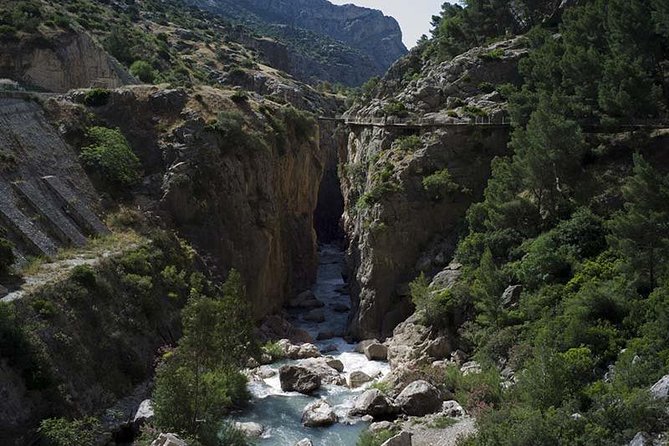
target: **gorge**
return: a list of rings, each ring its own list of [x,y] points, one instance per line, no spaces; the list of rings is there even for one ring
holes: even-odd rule
[[[445,4],[433,20],[431,34],[407,53],[397,21],[374,10],[324,1],[130,0],[7,0],[0,17],[0,443],[10,445],[267,446],[401,446],[659,445],[667,443],[669,387],[669,269],[669,120],[669,10],[663,0],[504,1],[469,0],[462,5]]]

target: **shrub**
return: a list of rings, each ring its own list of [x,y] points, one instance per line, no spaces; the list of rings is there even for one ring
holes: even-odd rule
[[[501,48],[497,48],[481,54],[479,57],[484,60],[496,60],[500,59],[505,55],[505,51]]]
[[[241,103],[246,102],[249,98],[248,93],[245,91],[241,90],[237,90],[232,94],[231,99],[233,102],[237,103]]]
[[[92,267],[88,265],[80,265],[72,269],[71,275],[71,279],[75,282],[84,287],[90,289],[94,288],[96,285],[96,274]]]
[[[460,186],[455,182],[453,180],[448,169],[444,168],[428,176],[424,177],[422,181],[423,187],[432,200],[437,201],[441,200],[448,195],[458,191]]]
[[[95,88],[86,92],[85,96],[83,101],[86,106],[94,107],[98,107],[103,106],[107,104],[110,97],[111,92],[109,90],[101,88]]]
[[[154,82],[156,76],[155,72],[153,68],[148,62],[141,60],[136,60],[130,67],[130,73],[137,78],[143,82],[150,84]]]
[[[276,360],[281,359],[285,357],[285,353],[283,349],[278,342],[272,341],[268,341],[262,348],[262,352],[270,356],[272,360]]]
[[[286,124],[292,128],[298,140],[308,140],[315,134],[316,123],[315,119],[307,112],[296,109],[295,107],[289,106],[284,109],[283,113]]]
[[[379,446],[394,436],[395,432],[393,430],[385,429],[377,432],[366,431],[361,434],[355,446]]]
[[[413,152],[417,150],[422,147],[423,143],[420,137],[416,135],[411,135],[409,136],[401,137],[397,139],[393,142],[393,145],[400,150],[408,152]]]
[[[88,133],[89,137],[93,140],[93,144],[83,149],[80,157],[85,167],[92,171],[103,181],[115,187],[131,187],[140,181],[140,161],[131,149],[128,142],[119,130],[102,127],[91,127]]]
[[[101,424],[97,419],[92,417],[88,418],[75,420],[69,420],[62,418],[54,418],[43,420],[40,424],[38,431],[39,433],[49,446],[69,446],[77,444],[84,445],[94,445],[98,438],[103,432]]]
[[[381,201],[385,195],[399,191],[400,187],[397,183],[390,181],[384,181],[373,186],[359,198],[356,204],[356,207],[361,208],[367,208]]]
[[[7,240],[3,238],[0,238],[0,276],[7,274],[11,266],[15,261],[15,257],[13,251],[13,245]]]
[[[388,115],[404,118],[409,115],[408,111],[405,105],[401,101],[393,100],[385,104],[383,108],[384,112]]]

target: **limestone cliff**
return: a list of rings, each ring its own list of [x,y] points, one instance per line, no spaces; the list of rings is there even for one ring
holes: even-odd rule
[[[9,78],[30,87],[53,92],[65,92],[73,88],[92,87],[114,88],[137,81],[124,70],[118,62],[107,54],[88,34],[82,31],[65,30],[53,30],[46,34],[37,35],[24,35],[14,38],[3,38],[0,42],[0,78]]]
[[[280,309],[287,298],[309,287],[315,278],[317,259],[313,216],[324,166],[324,155],[319,145],[316,123],[301,112],[266,101],[264,105],[247,101],[237,104],[231,100],[232,93],[205,87],[192,94],[180,89],[166,90],[159,87],[137,86],[113,91],[106,105],[91,109],[105,125],[120,128],[142,160],[145,176],[144,184],[132,193],[135,201],[143,210],[160,214],[166,223],[175,227],[209,260],[210,265],[223,273],[232,267],[237,268],[245,279],[255,315],[259,318]],[[72,130],[69,137],[76,137],[76,131]]]
[[[504,99],[497,90],[500,84],[517,81],[517,61],[526,53],[520,41],[507,41],[488,47],[474,49],[452,60],[438,64],[430,60],[422,60],[418,52],[414,52],[393,67],[374,92],[374,97],[356,104],[346,115],[350,131],[347,146],[343,153],[342,183],[345,202],[344,224],[349,240],[348,256],[353,275],[354,313],[351,322],[351,333],[358,338],[385,337],[413,311],[408,284],[418,273],[434,274],[450,262],[458,235],[458,229],[469,205],[480,198],[490,172],[490,162],[494,156],[504,154],[509,135],[504,109]]]

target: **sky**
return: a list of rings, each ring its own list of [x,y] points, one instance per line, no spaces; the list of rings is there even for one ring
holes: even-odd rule
[[[406,46],[410,48],[414,46],[416,42],[422,34],[429,34],[431,17],[440,11],[444,0],[329,0],[333,3],[338,4],[353,4],[381,10],[385,14],[393,17],[398,20],[403,32],[403,39]]]

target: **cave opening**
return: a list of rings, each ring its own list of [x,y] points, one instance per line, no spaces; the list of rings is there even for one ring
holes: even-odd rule
[[[345,234],[340,221],[344,211],[344,200],[341,188],[341,185],[337,170],[337,162],[332,163],[328,163],[320,184],[318,197],[317,206],[314,212],[314,226],[319,244],[336,244],[343,248],[345,240]]]

